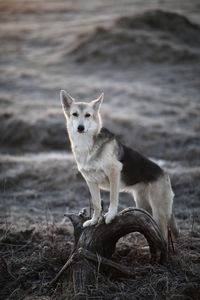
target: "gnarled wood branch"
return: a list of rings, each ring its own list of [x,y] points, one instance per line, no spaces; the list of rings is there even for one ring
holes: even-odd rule
[[[95,226],[91,226],[84,228],[82,226],[83,222],[88,219],[85,211],[80,212],[79,215],[73,214],[67,214],[71,221],[74,227],[75,243],[75,249],[82,248],[89,250],[93,253],[97,253],[102,256],[107,258],[111,257],[115,250],[116,244],[119,239],[129,233],[134,232],[138,232],[142,234],[146,239],[149,245],[150,249],[151,257],[152,261],[154,261],[158,252],[160,253],[160,263],[165,262],[167,257],[167,246],[164,240],[156,223],[149,213],[143,210],[135,208],[127,208],[119,213],[115,218],[110,224],[105,224],[104,219],[100,223]]]
[[[146,211],[135,208],[129,208],[120,212],[110,224],[105,224],[103,217],[97,225],[83,228],[83,222],[87,220],[88,218],[86,210],[82,210],[79,214],[66,214],[65,216],[69,217],[74,227],[74,233],[75,241],[73,253],[61,270],[50,284],[55,283],[67,268],[72,267],[73,286],[77,299],[87,299],[90,294],[90,289],[88,287],[95,286],[98,276],[102,276],[99,272],[107,270],[110,273],[117,274],[122,277],[134,277],[135,275],[134,270],[128,267],[122,266],[109,259],[115,251],[116,244],[119,239],[129,233],[134,232],[139,232],[145,237],[149,245],[151,256],[151,262],[155,261],[159,252],[159,256],[160,262],[163,263],[167,260],[167,246],[162,236],[156,223],[150,215]]]

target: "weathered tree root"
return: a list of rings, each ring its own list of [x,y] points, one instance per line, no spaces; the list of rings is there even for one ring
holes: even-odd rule
[[[146,211],[135,208],[129,208],[120,212],[110,224],[105,224],[104,219],[103,219],[95,226],[91,226],[83,228],[82,223],[89,218],[88,217],[85,208],[78,214],[67,214],[74,227],[74,231],[75,243],[73,252],[69,259],[57,275],[51,282],[50,285],[54,284],[60,277],[67,268],[72,267],[73,281],[75,292],[82,299],[83,295],[87,295],[87,290],[88,286],[95,285],[95,277],[102,271],[109,270],[116,275],[117,274],[121,277],[130,277],[134,278],[135,274],[133,269],[121,265],[109,259],[115,251],[116,244],[119,239],[129,233],[134,232],[140,232],[146,239],[149,245],[151,256],[151,262],[155,262],[159,253],[159,262],[164,264],[167,260],[167,246],[162,236],[156,223],[150,215]]]
[[[167,258],[167,246],[154,219],[145,211],[140,209],[134,208],[128,208],[119,213],[115,218],[110,224],[105,224],[104,219],[96,226],[92,226],[82,229],[76,244],[74,248],[83,248],[107,258],[111,257],[114,252],[117,241],[122,237],[129,233],[134,232],[138,232],[142,234],[146,239],[150,247],[151,259],[153,263],[157,257],[157,253],[160,252],[160,263],[164,263]],[[75,233],[76,235],[76,226],[77,222],[73,223],[72,217],[71,220],[74,226]],[[81,215],[81,219],[83,219],[83,215]]]

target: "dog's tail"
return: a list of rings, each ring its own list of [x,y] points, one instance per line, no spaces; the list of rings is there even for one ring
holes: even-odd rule
[[[173,239],[177,239],[179,235],[179,231],[175,218],[173,212],[169,221],[168,226],[172,234]]]

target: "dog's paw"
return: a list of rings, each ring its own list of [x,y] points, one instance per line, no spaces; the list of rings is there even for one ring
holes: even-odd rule
[[[93,218],[89,220],[88,220],[83,223],[83,227],[88,227],[89,226],[96,225],[98,221],[98,219],[93,219]]]
[[[105,221],[104,216],[101,216],[98,221],[97,226],[97,227],[104,223],[105,223]]]
[[[117,213],[115,211],[111,212],[108,211],[105,215],[104,218],[105,216],[105,223],[107,224],[111,223],[111,222],[115,217]]]

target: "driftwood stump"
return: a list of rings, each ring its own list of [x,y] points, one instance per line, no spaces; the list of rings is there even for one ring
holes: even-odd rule
[[[94,287],[97,281],[97,277],[101,275],[101,271],[105,274],[110,273],[118,274],[122,277],[135,277],[134,269],[120,265],[109,259],[115,251],[116,244],[119,239],[129,233],[134,232],[139,232],[145,237],[149,245],[151,257],[151,262],[155,262],[158,257],[161,264],[167,261],[167,245],[163,239],[156,223],[150,215],[146,211],[135,208],[129,208],[120,212],[110,224],[105,224],[103,217],[97,225],[84,228],[82,223],[88,219],[88,217],[85,209],[78,214],[66,214],[65,216],[69,217],[74,227],[74,236],[75,240],[73,253],[56,277],[51,283],[54,283],[69,266],[72,266],[72,273],[74,290],[78,298],[85,299],[91,292],[92,286]]]

